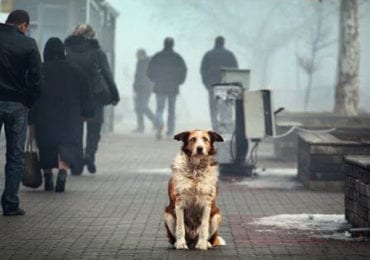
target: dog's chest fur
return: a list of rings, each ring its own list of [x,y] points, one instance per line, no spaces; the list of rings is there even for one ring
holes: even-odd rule
[[[176,198],[176,204],[181,205],[189,215],[199,215],[199,211],[201,211],[204,206],[209,205],[216,196],[216,188],[218,179],[217,168],[216,166],[211,166],[209,161],[205,159],[195,166],[184,153],[180,153],[175,159],[172,165],[172,169],[173,173],[172,176]]]

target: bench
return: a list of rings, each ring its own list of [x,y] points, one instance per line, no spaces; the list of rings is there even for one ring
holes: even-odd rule
[[[319,130],[336,128],[335,133],[348,132],[354,133],[357,132],[362,133],[366,131],[370,132],[370,115],[364,115],[351,117],[338,115],[331,113],[287,112],[288,111],[277,114],[275,119],[276,133],[279,135],[288,131],[291,127],[296,126],[306,129]],[[291,135],[280,138],[274,140],[274,147],[275,157],[280,160],[296,162],[297,158],[297,144],[298,140],[297,135],[297,131],[294,131]]]
[[[370,155],[370,142],[362,142],[361,138],[351,138],[352,134],[349,132],[345,133],[343,132],[340,138],[334,134],[328,133],[316,133],[300,132],[298,135],[298,151],[297,155],[298,171],[298,179],[308,188],[312,190],[339,191],[344,191],[344,186],[345,172],[343,160],[344,156],[349,155]]]

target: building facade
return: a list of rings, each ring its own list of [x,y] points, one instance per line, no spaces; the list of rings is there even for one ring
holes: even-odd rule
[[[13,0],[1,0],[1,12],[8,13],[12,10],[17,9],[23,9],[29,12],[31,19],[30,36],[36,40],[41,52],[47,40],[51,37],[58,37],[63,40],[72,32],[76,25],[83,23],[89,24],[93,27],[97,34],[98,39],[102,48],[106,54],[112,70],[114,73],[115,57],[115,43],[116,21],[119,14],[113,7],[104,0]],[[104,130],[109,132],[113,131],[113,118],[114,116],[112,107],[107,107],[105,114],[105,121]]]

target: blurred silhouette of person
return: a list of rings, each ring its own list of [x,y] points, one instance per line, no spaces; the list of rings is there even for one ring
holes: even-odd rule
[[[65,45],[67,53],[67,59],[81,68],[86,73],[89,80],[90,89],[95,83],[93,79],[96,78],[94,74],[99,72],[86,68],[91,68],[91,65],[97,63],[103,78],[110,92],[110,104],[115,105],[120,101],[118,90],[113,78],[106,55],[100,47],[98,40],[96,38],[96,33],[90,25],[84,24],[79,24],[74,30],[71,36],[67,37],[65,41]],[[87,120],[87,125],[86,144],[84,158],[79,166],[72,168],[72,174],[77,175],[82,174],[83,166],[86,165],[89,172],[96,173],[95,156],[101,136],[101,128],[104,120],[103,113],[103,109],[104,105],[100,104],[95,98],[95,114],[93,118]]]
[[[201,63],[201,69],[200,71],[202,79],[204,85],[208,91],[209,95],[209,106],[210,110],[211,122],[213,130],[219,131],[217,121],[217,102],[214,96],[212,85],[221,82],[221,68],[238,68],[238,64],[234,54],[230,51],[224,47],[225,41],[222,36],[218,36],[215,40],[215,45],[213,49],[207,52],[203,57]]]
[[[38,48],[35,40],[25,35],[27,33],[30,21],[29,14],[23,10],[14,10],[7,17],[5,24],[0,23],[0,132],[3,124],[5,129],[6,145],[5,188],[1,198],[1,203],[4,216],[11,216],[24,215],[25,211],[19,207],[18,191],[24,171],[24,150],[26,138],[27,126],[27,118],[28,110],[40,96],[41,86],[41,60]]]
[[[45,46],[43,54],[44,62],[42,65],[42,76],[43,80],[41,97],[35,104],[33,111],[33,118],[35,127],[36,139],[38,145],[40,162],[44,173],[44,187],[46,191],[50,191],[54,189],[52,168],[59,168],[56,181],[55,192],[64,192],[65,188],[66,178],[69,167],[79,162],[79,151],[81,144],[83,118],[93,117],[94,109],[92,97],[89,93],[87,77],[75,66],[72,66],[65,58],[65,49],[62,41],[58,38],[53,37],[48,40]]]
[[[156,94],[157,107],[156,108],[156,130],[157,128],[156,138],[161,139],[164,126],[163,115],[166,99],[168,103],[168,111],[167,130],[166,135],[169,137],[174,134],[175,126],[175,113],[176,98],[179,93],[179,86],[184,83],[187,71],[186,64],[181,56],[173,50],[174,44],[173,38],[166,37],[164,41],[164,49],[153,56],[149,64],[147,74],[148,76],[154,84],[153,92]]]
[[[145,128],[144,121],[144,116],[145,114],[155,127],[155,117],[149,107],[149,103],[150,97],[152,92],[153,84],[147,76],[146,72],[147,72],[148,67],[150,59],[147,55],[144,49],[139,49],[137,52],[137,59],[135,75],[133,86],[134,91],[135,95],[135,110],[137,117],[137,128],[133,132],[139,133],[143,133]]]

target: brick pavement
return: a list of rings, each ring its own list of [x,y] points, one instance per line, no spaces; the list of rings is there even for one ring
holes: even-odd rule
[[[169,164],[181,145],[171,139],[158,142],[148,137],[140,138],[135,135],[116,135],[103,137],[98,158],[98,172],[95,176],[85,173],[81,177],[68,176],[65,194],[47,193],[41,189],[33,190],[22,187],[20,193],[22,206],[28,213],[23,217],[0,217],[0,259],[195,259],[370,259],[370,242],[349,242],[315,237],[320,231],[303,231],[273,227],[261,227],[253,225],[253,220],[259,217],[281,214],[313,213],[330,214],[343,214],[344,210],[343,194],[339,193],[313,192],[306,190],[291,177],[282,175],[281,179],[289,185],[278,185],[280,176],[273,176],[272,181],[263,182],[264,172],[258,177],[244,180],[227,177],[220,182],[220,194],[218,203],[223,215],[221,234],[227,242],[227,246],[206,251],[177,251],[168,247],[162,220],[163,209],[167,202],[166,184],[170,173]],[[260,161],[259,167],[292,167],[266,158]],[[1,150],[0,168],[4,165],[4,154]],[[1,173],[0,186],[2,190],[4,179]],[[268,147],[260,153],[268,154]]]

